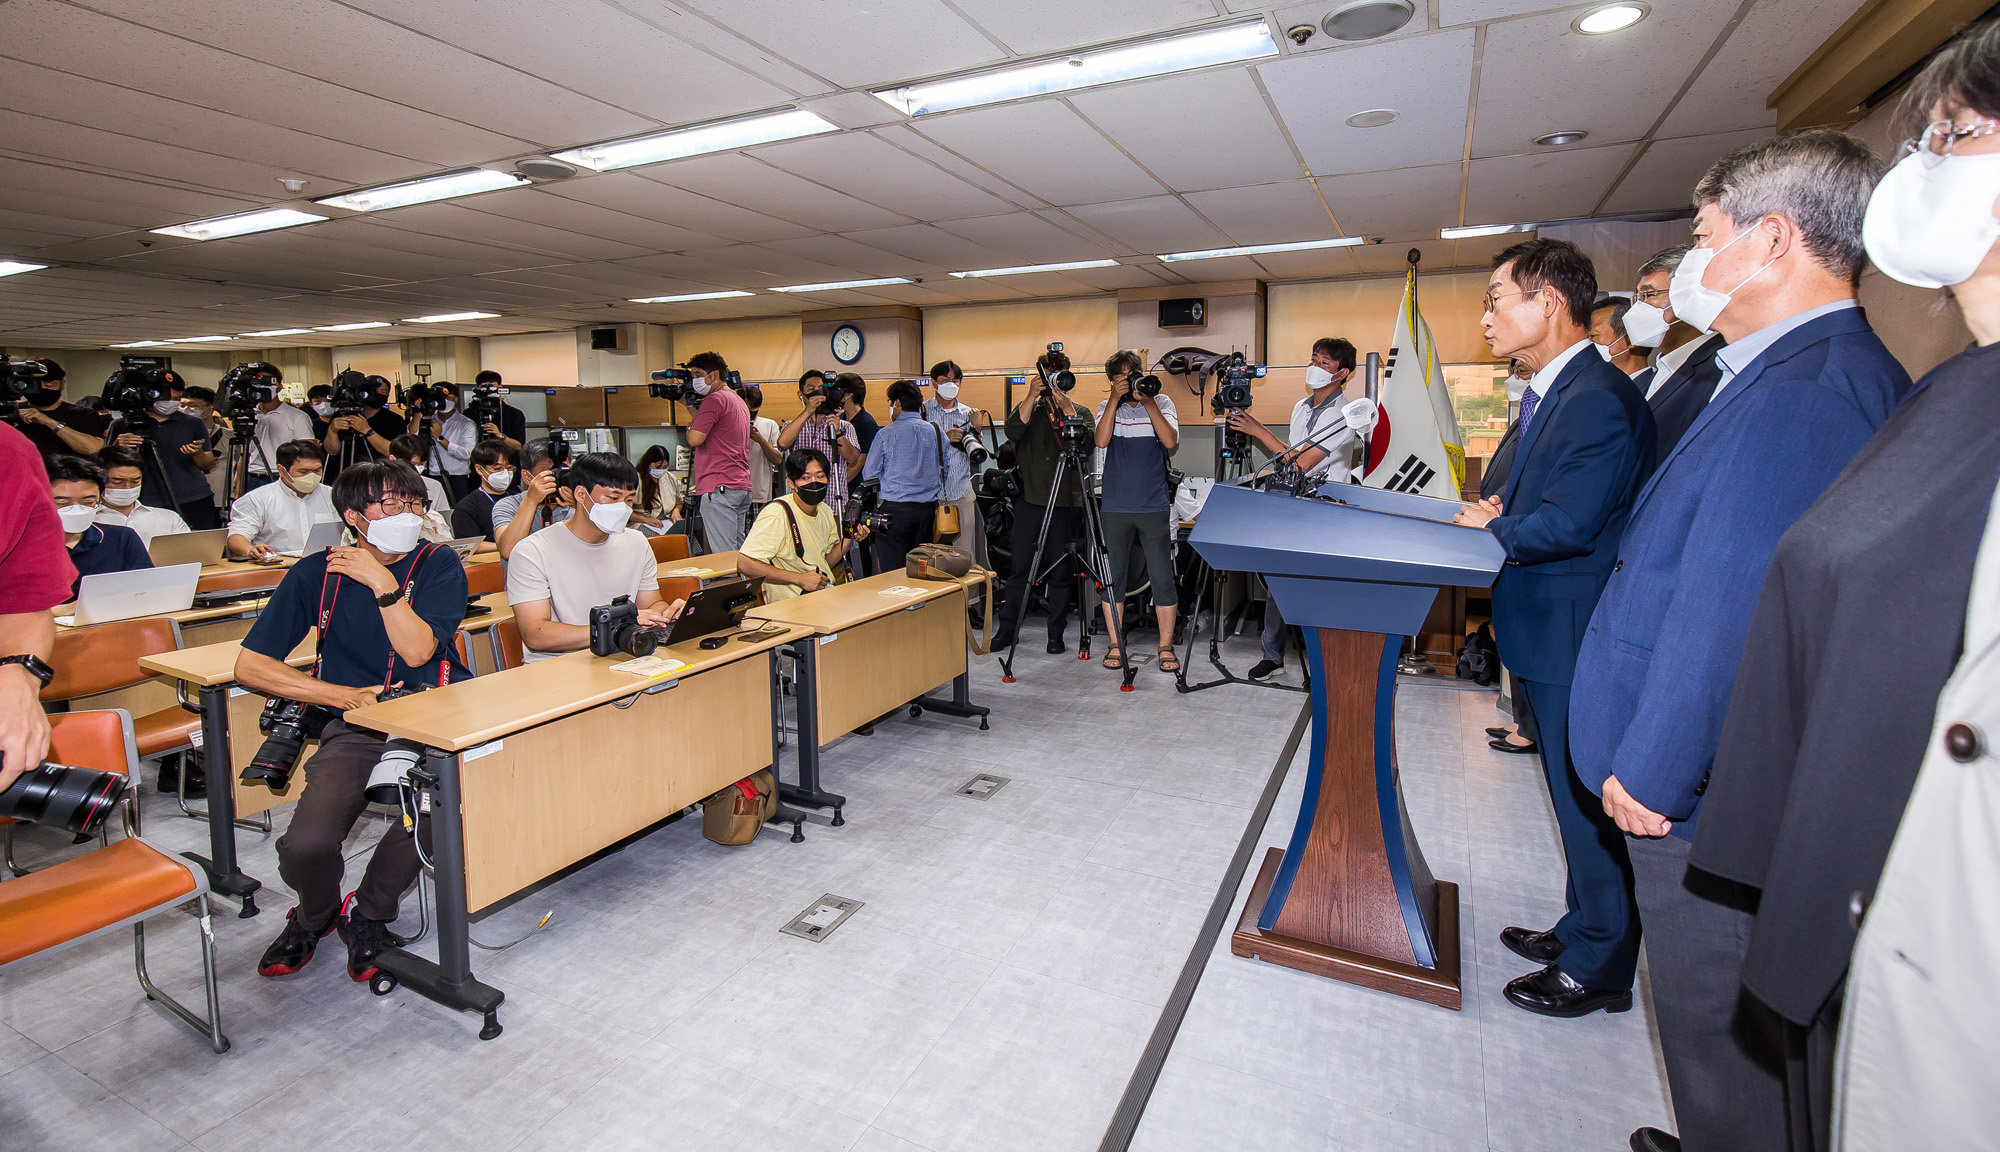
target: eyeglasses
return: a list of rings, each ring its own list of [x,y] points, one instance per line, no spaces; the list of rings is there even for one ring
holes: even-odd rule
[[[2000,133],[2000,121],[1981,117],[1969,124],[1960,125],[1951,119],[1940,119],[1929,124],[1920,136],[1903,142],[1899,155],[1906,156],[1923,151],[1925,167],[1934,167],[1953,154],[1956,143],[1961,140],[1982,137]]]
[[[428,510],[430,502],[426,499],[389,497],[370,502],[370,506],[379,506],[386,515],[392,516],[408,512],[421,514]]]
[[[1512,296],[1523,296],[1537,294],[1545,289],[1540,288],[1529,290],[1525,290],[1514,292],[1496,293],[1490,290],[1483,297],[1483,311],[1490,313],[1495,310],[1497,300]]]
[[[1644,288],[1635,292],[1634,297],[1636,302],[1649,304],[1669,296],[1669,290],[1661,288]]]

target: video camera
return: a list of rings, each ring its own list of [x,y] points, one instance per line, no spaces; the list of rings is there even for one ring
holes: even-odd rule
[[[364,408],[376,400],[378,386],[376,382],[387,383],[386,379],[379,376],[370,376],[350,368],[338,374],[333,381],[331,401],[335,411],[335,418],[360,414]]]
[[[158,404],[170,400],[174,390],[185,386],[184,379],[170,369],[158,367],[128,367],[115,370],[106,380],[102,403],[124,420],[127,430],[144,435],[151,422],[140,420]]]
[[[277,369],[265,362],[247,362],[230,369],[218,383],[216,408],[231,424],[232,440],[241,445],[250,439],[255,421],[262,415],[259,406],[277,399],[283,385]]]
[[[444,406],[452,397],[445,386],[447,382],[431,383],[424,382],[404,388],[403,399],[406,411],[419,414],[423,420],[436,420],[443,412]]]
[[[0,355],[0,401],[11,401],[18,400],[41,390],[52,374],[48,365],[43,361],[34,359],[18,360]]]
[[[693,390],[691,384],[697,373],[683,367],[656,370],[651,373],[648,393],[651,398],[683,403],[692,408],[698,407],[702,397]],[[726,370],[721,373],[721,384],[731,388],[740,388],[742,384],[741,373],[735,370]]]
[[[1253,402],[1251,383],[1266,376],[1267,369],[1265,365],[1249,363],[1240,350],[1215,363],[1213,370],[1215,377],[1215,392],[1211,399],[1211,408],[1219,416],[1231,409],[1248,409]]]
[[[595,657],[622,654],[636,658],[648,656],[655,651],[661,638],[659,629],[638,624],[638,608],[629,596],[618,596],[610,604],[592,607],[588,614],[589,649]]]
[[[499,385],[474,385],[471,396],[465,401],[464,414],[477,426],[482,428],[488,424],[500,427],[506,389]]]

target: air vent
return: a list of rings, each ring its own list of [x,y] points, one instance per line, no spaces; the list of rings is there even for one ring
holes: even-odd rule
[[[537,182],[547,182],[565,180],[576,175],[580,169],[572,165],[556,160],[544,157],[531,157],[517,162],[514,167],[515,174]]]

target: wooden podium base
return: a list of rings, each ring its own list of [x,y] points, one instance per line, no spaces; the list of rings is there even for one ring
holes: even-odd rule
[[[1436,948],[1438,967],[1429,969],[1260,930],[1257,926],[1285,852],[1274,846],[1267,853],[1230,943],[1234,954],[1458,1010],[1461,1004],[1458,897],[1455,883],[1436,881],[1437,905]]]

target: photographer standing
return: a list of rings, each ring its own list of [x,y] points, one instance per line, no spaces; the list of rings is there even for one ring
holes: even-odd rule
[[[521,485],[518,492],[499,498],[491,507],[491,518],[497,547],[503,559],[508,559],[517,545],[534,532],[569,519],[573,513],[568,493],[558,489],[553,456],[555,441],[544,437],[528,441],[519,452]]]
[[[389,932],[404,893],[418,877],[416,844],[400,819],[389,822],[356,890],[342,901],[343,844],[366,805],[365,783],[385,749],[381,735],[347,726],[340,713],[373,704],[386,689],[442,686],[469,676],[452,647],[467,604],[467,581],[460,560],[449,548],[419,542],[424,487],[415,470],[396,462],[363,462],[345,469],[332,485],[333,506],[360,542],[304,557],[289,570],[244,640],[233,673],[241,685],[330,711],[289,826],[276,845],[281,876],[299,899],[258,964],[259,975],[273,977],[299,971],[311,960],[320,939],[337,930],[348,949],[348,975],[358,983],[374,975],[377,952],[404,942]],[[284,661],[315,625],[319,628],[319,656],[310,672],[292,668]]]
[[[688,388],[702,399],[685,433],[694,457],[692,489],[697,498],[706,547],[710,553],[736,550],[746,534],[751,485],[748,462],[750,415],[744,400],[723,381],[728,365],[718,353],[704,352],[690,358],[686,366],[693,376]]]
[[[1172,645],[1178,599],[1171,547],[1173,489],[1168,480],[1169,458],[1178,447],[1178,417],[1170,396],[1141,393],[1137,382],[1144,372],[1143,360],[1133,351],[1118,351],[1106,362],[1105,372],[1110,381],[1110,397],[1098,409],[1094,440],[1103,453],[1101,511],[1114,595],[1103,607],[1108,627],[1115,622],[1113,637],[1125,637],[1123,607],[1133,584],[1130,559],[1135,546],[1143,554],[1159,625],[1158,667],[1161,672],[1176,673],[1181,669]],[[1114,642],[1102,661],[1105,668],[1121,668],[1123,654]]]
[[[830,402],[826,394],[829,385],[838,386],[822,372],[815,370],[804,373],[798,385],[802,411],[780,430],[776,443],[779,448],[786,451],[807,449],[819,452],[828,462],[830,487],[824,503],[837,518],[844,517],[847,505],[850,478],[857,475],[863,459],[856,430],[838,411],[839,406]],[[847,399],[842,390],[842,404]]]
[[[888,518],[888,526],[878,535],[874,551],[878,571],[887,572],[903,567],[910,549],[932,538],[938,504],[943,499],[945,475],[943,431],[922,417],[923,396],[915,381],[899,380],[889,385],[888,398],[894,413],[890,426],[878,435],[864,465],[863,479],[881,481],[882,511]]]
[[[1068,373],[1070,362],[1064,352],[1052,351],[1038,358],[1026,397],[1006,416],[1005,430],[1016,447],[1024,494],[1015,511],[1011,544],[1012,567],[1005,587],[1002,621],[992,640],[992,649],[1013,646],[1035,573],[1029,570],[1045,515],[1049,515],[1049,530],[1042,559],[1044,568],[1080,536],[1084,524],[1082,476],[1072,471],[1058,491],[1051,491],[1062,450],[1056,420],[1078,420],[1087,438],[1095,433],[1093,418],[1072,402],[1064,389],[1050,386],[1053,378]],[[1073,577],[1065,574],[1047,584],[1045,591],[1048,607],[1047,652],[1054,654],[1067,650],[1064,635],[1073,589]]]
[[[441,383],[433,386],[442,399],[438,414],[423,416],[420,421],[420,434],[427,442],[426,474],[442,482],[448,500],[437,505],[447,511],[471,492],[470,456],[479,439],[479,429],[461,410],[460,393],[452,383]]]
[[[123,415],[112,422],[107,434],[113,445],[135,451],[140,456],[143,478],[140,500],[150,506],[175,510],[194,531],[211,530],[222,527],[206,474],[216,458],[207,451],[208,430],[201,420],[182,410],[185,381],[177,372],[149,370],[145,375],[165,386],[170,393],[133,420]]]
[[[504,397],[501,404],[498,423],[488,422],[480,426],[481,437],[504,440],[510,449],[517,452],[523,447],[526,439],[526,417],[521,410],[505,402]],[[496,371],[486,370],[475,375],[475,388],[492,387],[502,387],[502,375]]]
[[[833,580],[851,542],[841,537],[841,521],[826,504],[830,490],[828,458],[819,450],[795,449],[787,455],[785,467],[791,494],[774,501],[760,512],[742,546],[737,570],[741,577],[764,580],[763,595],[766,604],[826,588]],[[865,541],[870,533],[866,525],[856,525],[852,541]]]
[[[873,441],[880,431],[879,423],[864,407],[867,388],[865,379],[857,373],[842,372],[832,381],[845,391],[842,415],[855,429],[860,452],[864,457],[872,451]]]
[[[666,625],[678,615],[682,604],[667,605],[658,590],[657,563],[645,535],[627,526],[641,478],[631,462],[614,453],[590,453],[577,457],[567,470],[568,498],[585,513],[531,534],[511,551],[505,589],[520,629],[526,662],[535,662],[589,647],[589,611],[626,595],[636,604],[640,626]]]
[[[963,373],[954,362],[947,360],[932,366],[929,375],[935,398],[925,402],[923,413],[926,419],[943,430],[952,449],[947,455],[947,479],[944,499],[958,507],[960,533],[953,542],[970,551],[979,567],[989,567],[984,527],[974,491],[970,451],[980,447],[985,415],[958,402]]]
[[[363,460],[391,457],[390,441],[408,431],[408,420],[388,409],[393,388],[389,380],[379,375],[365,377],[369,389],[362,402],[360,414],[333,417],[323,442],[332,471]]]
[[[37,361],[47,373],[36,388],[26,393],[12,415],[11,421],[44,457],[59,453],[91,456],[102,450],[110,421],[87,407],[63,400],[65,373],[59,362],[47,358]]]
[[[1356,436],[1346,425],[1342,410],[1344,384],[1351,378],[1357,357],[1355,346],[1343,338],[1321,338],[1315,342],[1305,378],[1309,393],[1295,404],[1289,419],[1290,445],[1245,411],[1232,408],[1227,417],[1229,428],[1249,434],[1275,457],[1292,447],[1313,444],[1300,450],[1294,462],[1309,476],[1320,483],[1349,481]],[[1282,670],[1286,626],[1274,598],[1267,598],[1261,635],[1263,659],[1247,673],[1250,680],[1265,682]]]
[[[269,397],[256,405],[257,418],[248,449],[245,492],[273,483],[281,467],[277,462],[277,450],[280,445],[296,440],[307,439],[320,440],[324,432],[316,432],[313,419],[306,411],[283,402],[278,396],[283,374],[276,366],[265,362],[253,362],[240,366],[268,376],[271,385]]]

